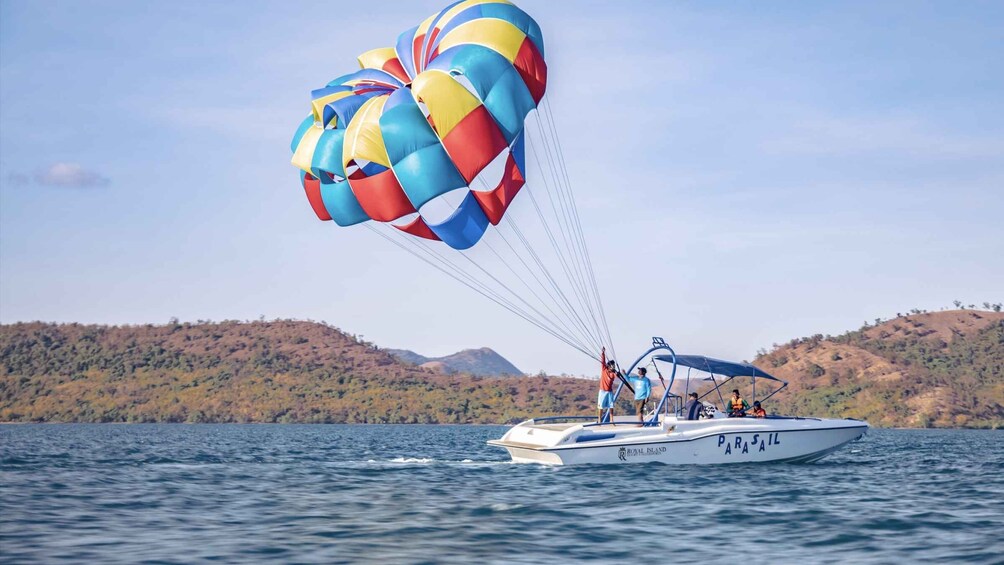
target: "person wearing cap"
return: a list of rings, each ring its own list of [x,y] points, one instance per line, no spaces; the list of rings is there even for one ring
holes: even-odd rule
[[[699,401],[697,392],[691,392],[689,395],[689,399],[685,407],[686,419],[689,420],[698,420],[700,417],[704,407],[703,403]]]
[[[752,416],[758,418],[766,418],[766,412],[762,407],[760,401],[755,401],[751,413]]]
[[[647,369],[643,367],[638,369],[638,375],[629,375],[627,378],[633,386],[635,391],[635,397],[634,402],[639,424],[643,424],[644,412],[651,394],[651,382],[647,375]],[[665,387],[665,381],[660,377],[663,387]]]
[[[603,423],[604,419],[604,411],[609,411],[609,421],[613,421],[614,396],[613,393],[613,381],[617,377],[616,364],[613,359],[607,360],[604,347],[601,353],[601,373],[597,403],[598,416],[597,423]]]
[[[750,409],[749,404],[741,397],[738,389],[734,389],[732,397],[726,404],[727,411],[730,417],[746,417],[746,411]]]

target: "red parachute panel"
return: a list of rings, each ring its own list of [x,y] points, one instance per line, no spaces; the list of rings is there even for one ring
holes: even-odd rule
[[[510,153],[507,159],[503,176],[498,186],[493,190],[486,192],[473,191],[474,196],[492,225],[497,225],[501,220],[505,212],[518,192],[526,184],[522,173],[516,165],[514,156]]]
[[[310,174],[306,174],[303,179],[303,186],[309,203],[315,213],[320,220],[327,221],[332,219],[324,205],[320,192],[320,180]]]
[[[535,102],[539,103],[545,93],[547,74],[547,68],[543,58],[528,36],[523,42],[518,52],[513,64],[525,82]]]
[[[442,142],[457,168],[468,184],[508,145],[491,115],[482,104],[472,111],[459,122],[446,136]]]
[[[440,241],[440,239],[428,226],[421,216],[418,216],[412,221],[404,225],[393,225],[398,229],[406,233],[427,239],[436,241]]]
[[[378,221],[389,222],[416,211],[399,184],[390,168],[368,177],[362,178],[355,178],[349,177],[350,187],[363,210],[371,218]]]

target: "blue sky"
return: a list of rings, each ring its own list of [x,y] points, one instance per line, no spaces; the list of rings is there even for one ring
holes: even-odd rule
[[[680,351],[748,360],[759,347],[814,333],[838,333],[905,310],[1004,300],[1004,4],[994,2],[724,3],[626,3],[518,2],[544,30],[550,74],[548,90],[615,341],[622,356],[643,350],[651,335],[662,335]],[[355,56],[368,49],[392,45],[396,35],[442,7],[440,1],[381,2],[379,11],[340,2],[36,2],[0,1],[0,321],[34,320],[124,323],[292,317],[327,321],[382,345],[439,356],[466,347],[493,346],[525,371],[594,372],[591,362],[362,228],[341,229],[313,217],[289,161],[289,139],[309,107],[309,90],[355,68]]]

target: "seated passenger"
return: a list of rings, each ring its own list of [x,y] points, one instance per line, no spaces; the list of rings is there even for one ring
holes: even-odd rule
[[[755,401],[751,413],[752,416],[758,418],[766,418],[766,413],[764,409],[763,409],[759,401]]]
[[[689,420],[698,420],[700,417],[705,406],[698,400],[698,396],[696,392],[689,393],[689,399],[685,407],[686,419]]]
[[[741,397],[738,389],[734,389],[732,397],[727,403],[726,408],[727,408],[729,417],[746,417],[746,411],[750,408],[748,403]]]

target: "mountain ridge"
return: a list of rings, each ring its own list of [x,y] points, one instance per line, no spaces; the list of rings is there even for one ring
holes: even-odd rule
[[[316,423],[507,423],[542,415],[593,415],[596,381],[557,377],[480,377],[462,373],[449,374],[403,362],[389,352],[328,324],[289,320],[267,322],[213,322],[107,326],[29,322],[0,325],[0,422],[293,422]],[[753,363],[791,384],[788,389],[766,403],[771,414],[862,418],[877,426],[1004,428],[1004,314],[998,312],[959,310],[903,315],[836,336],[817,335],[795,339],[758,354]],[[620,400],[619,412],[629,411],[629,399]]]
[[[568,378],[486,378],[462,374],[448,375],[403,363],[380,348],[332,326],[314,322],[279,320],[271,322],[241,322],[171,323],[163,325],[107,326],[32,322],[0,325],[0,422],[294,422],[317,423],[508,423],[547,413],[589,414],[594,383]]]
[[[789,389],[771,401],[776,411],[834,417],[857,417],[878,426],[917,427],[1004,427],[1004,313],[972,310],[953,310],[938,312],[914,312],[835,336],[818,335],[794,340],[759,353],[753,363],[779,378],[789,381]]]
[[[478,376],[522,376],[526,374],[488,346],[475,349],[465,349],[450,355],[439,357],[427,357],[409,350],[395,349],[385,349],[383,350],[405,362],[450,374],[459,373],[466,373]]]

